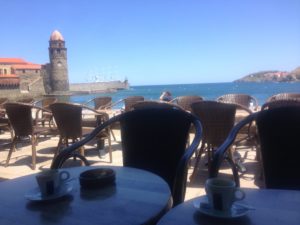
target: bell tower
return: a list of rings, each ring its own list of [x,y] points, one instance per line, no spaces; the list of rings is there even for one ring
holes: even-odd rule
[[[59,31],[55,30],[53,32],[50,37],[49,46],[50,70],[51,70],[50,77],[50,84],[53,92],[54,91],[69,91],[68,67],[67,60],[67,50],[65,46],[65,42],[63,37]]]

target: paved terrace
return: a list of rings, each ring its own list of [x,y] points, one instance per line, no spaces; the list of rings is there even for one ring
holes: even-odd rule
[[[8,167],[4,167],[9,148],[9,144],[10,136],[8,132],[0,133],[0,181],[28,175],[29,174],[33,174],[50,167],[53,156],[53,154],[58,142],[58,136],[52,137],[45,137],[41,136],[38,140],[39,140],[37,147],[37,163],[36,170],[32,170],[30,166],[31,160],[31,146],[28,140],[17,145],[17,150],[13,153]],[[85,154],[89,161],[94,165],[109,165],[122,166],[122,154],[120,141],[120,135],[117,129],[115,132],[117,141],[112,141],[113,157],[113,164],[109,163],[109,159],[108,154],[103,151],[101,158],[99,157],[99,153],[96,148],[95,142],[85,146],[86,149]],[[241,175],[241,187],[257,188],[259,183],[257,179],[258,169],[258,163],[255,159],[255,152],[248,148],[239,150],[238,150],[244,160],[244,164],[247,169],[247,172]],[[188,185],[187,189],[186,200],[204,194],[204,183],[207,177],[207,167],[205,166],[206,158],[201,158],[202,163],[194,183],[192,184],[188,181]],[[221,172],[222,176],[230,176],[230,170],[224,165]],[[189,172],[189,176],[192,172],[193,166],[193,160]],[[105,146],[107,147],[107,142]]]

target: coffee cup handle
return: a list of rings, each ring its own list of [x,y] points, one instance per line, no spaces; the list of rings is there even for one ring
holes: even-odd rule
[[[236,201],[241,200],[243,200],[245,197],[245,192],[239,188],[237,188],[235,192],[235,199]],[[236,193],[239,193],[239,196],[236,195]]]
[[[61,171],[59,175],[60,179],[60,181],[64,181],[63,182],[68,180],[70,177],[70,173],[66,171]]]

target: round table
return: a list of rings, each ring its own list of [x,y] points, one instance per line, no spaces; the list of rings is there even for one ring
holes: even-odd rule
[[[73,224],[80,225],[99,224],[103,225],[107,224],[114,225],[154,224],[164,214],[171,208],[172,202],[171,194],[167,183],[158,176],[146,171],[138,169],[123,167],[115,167],[112,166],[104,168],[111,168],[115,170],[116,174],[116,180],[115,184],[97,189],[81,189],[78,177],[82,171],[98,167],[78,167],[63,169],[68,171],[74,179],[70,181],[73,188],[70,194],[58,200],[47,202],[32,202],[23,197],[27,192],[37,187],[35,175],[31,175],[7,181],[1,182],[0,187],[0,224],[21,224],[25,225],[38,224],[65,224]]]
[[[243,203],[253,206],[256,210],[249,210],[246,216],[230,219],[213,218],[202,214],[195,209],[193,205],[194,198],[177,206],[171,210],[159,221],[158,225],[212,225],[216,224],[221,225],[283,225],[300,225],[300,191],[281,190],[259,189],[245,189],[246,197],[243,201]]]

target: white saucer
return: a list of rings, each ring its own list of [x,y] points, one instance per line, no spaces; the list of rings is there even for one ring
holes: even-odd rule
[[[196,209],[200,212],[206,215],[213,217],[222,218],[226,218],[228,219],[233,218],[237,218],[246,215],[251,208],[247,207],[248,206],[241,205],[237,203],[234,203],[230,211],[226,211],[224,212],[216,210],[215,210],[208,204],[208,200],[206,196],[201,196],[193,201],[193,204]]]
[[[25,194],[25,198],[31,201],[49,201],[58,199],[68,194],[73,190],[73,186],[69,183],[66,183],[62,185],[58,192],[48,196],[42,196],[40,191],[39,187],[37,187],[29,191]]]

